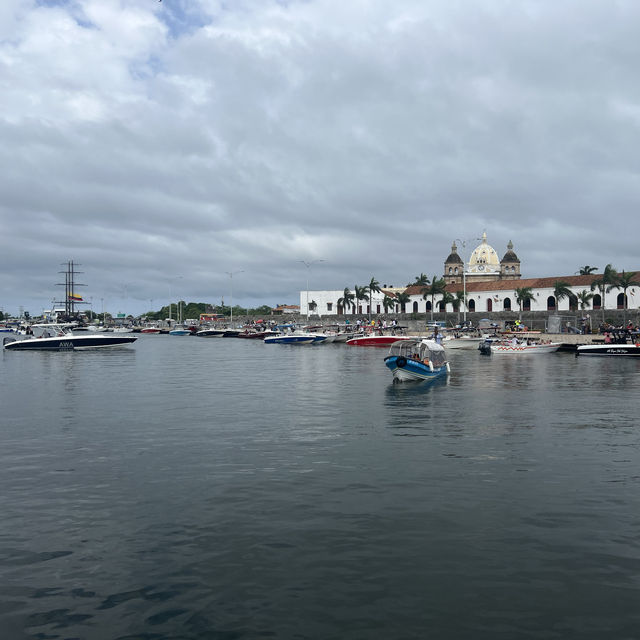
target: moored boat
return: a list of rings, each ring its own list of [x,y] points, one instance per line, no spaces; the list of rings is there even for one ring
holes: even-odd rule
[[[450,371],[449,363],[446,358],[446,352],[442,345],[432,340],[420,338],[410,338],[394,342],[389,349],[389,354],[385,359],[385,364],[392,372],[394,382],[430,380],[447,376]]]
[[[605,333],[605,343],[600,343],[579,345],[576,350],[576,355],[585,356],[631,357],[640,357],[640,334],[637,332],[632,332],[626,329],[615,329]]]
[[[355,337],[347,340],[346,344],[350,346],[382,347],[388,347],[397,341],[410,340],[410,336],[383,335],[366,334],[364,335]]]
[[[3,345],[5,350],[32,350],[65,351],[90,349],[119,346],[130,344],[136,341],[138,337],[112,334],[108,335],[100,334],[96,335],[89,332],[82,335],[75,335],[70,331],[68,326],[61,324],[52,323],[48,324],[36,324],[31,327],[33,334],[17,340],[10,337],[4,338]]]
[[[315,340],[315,336],[309,334],[293,332],[295,333],[286,333],[267,336],[264,340],[264,344],[286,344],[307,345],[313,344]]]
[[[491,343],[489,348],[492,355],[509,355],[532,354],[540,354],[556,352],[562,345],[562,343],[544,342],[538,342],[527,340],[522,341],[515,338],[504,341],[499,341]]]

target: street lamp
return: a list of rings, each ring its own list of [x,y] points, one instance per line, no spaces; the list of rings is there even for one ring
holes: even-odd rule
[[[244,271],[242,270],[231,272],[226,272],[230,277],[230,319],[231,329],[233,329],[233,287],[232,283],[234,274],[242,273]]]
[[[466,325],[467,304],[466,289],[466,272],[467,264],[463,259],[463,305],[464,303],[463,312],[463,321]],[[462,240],[456,237],[455,241],[460,243],[463,249],[467,248],[466,247],[466,243],[472,240],[479,240],[479,238],[474,238],[472,239]]]
[[[323,259],[318,259],[310,261],[299,260],[298,262],[304,264],[307,269],[306,292],[306,305],[307,321],[309,321],[309,278],[310,268],[313,264],[326,261]]]

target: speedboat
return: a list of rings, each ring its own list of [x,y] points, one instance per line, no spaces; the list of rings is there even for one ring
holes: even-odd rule
[[[199,337],[210,338],[219,338],[223,337],[225,333],[225,329],[213,328],[208,328],[206,329],[202,329],[197,331],[195,335]]]
[[[20,339],[5,337],[3,341],[4,350],[35,350],[64,351],[100,348],[126,345],[136,341],[138,337],[111,334],[107,335],[102,334],[96,335],[88,333],[81,335],[75,335],[69,330],[69,326],[56,323],[36,324],[31,327],[32,335],[27,335]]]
[[[316,338],[315,336],[307,333],[296,332],[292,333],[286,333],[268,336],[264,338],[264,344],[294,344],[298,345],[313,344]]]
[[[536,342],[528,340],[520,340],[514,338],[510,340],[494,342],[490,344],[490,351],[492,355],[497,354],[511,355],[530,354],[539,354],[556,352],[562,345],[562,343],[544,342]]]
[[[632,332],[625,329],[615,329],[605,333],[605,341],[608,333],[609,342],[579,345],[576,351],[576,355],[597,356],[636,357],[640,356],[640,334],[637,332]]]
[[[385,364],[393,373],[393,382],[431,380],[448,375],[450,368],[443,346],[433,340],[420,338],[409,338],[394,342],[390,347],[388,356],[384,360]]]
[[[181,327],[177,327],[169,331],[169,335],[180,336],[192,335],[191,334],[192,332],[188,329]]]
[[[346,340],[346,344],[350,346],[388,347],[397,341],[410,340],[410,336],[382,335],[366,334]]]

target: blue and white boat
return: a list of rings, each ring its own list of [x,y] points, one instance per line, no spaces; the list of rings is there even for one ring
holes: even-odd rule
[[[311,334],[294,332],[295,333],[285,333],[268,336],[264,338],[264,344],[295,344],[299,345],[312,344],[316,341],[316,336]]]
[[[385,365],[393,372],[393,382],[429,380],[447,376],[451,370],[446,357],[446,353],[442,345],[433,340],[418,338],[401,340],[393,343],[390,348],[389,354],[385,359]]]

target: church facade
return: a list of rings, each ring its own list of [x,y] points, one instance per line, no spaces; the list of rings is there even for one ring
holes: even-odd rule
[[[474,249],[466,263],[460,257],[456,243],[452,245],[451,252],[444,262],[443,278],[446,284],[446,292],[455,298],[464,298],[466,302],[444,302],[442,295],[436,295],[433,300],[425,292],[425,286],[411,285],[404,288],[384,289],[380,292],[374,292],[369,300],[353,301],[357,304],[344,310],[338,302],[343,295],[344,290],[300,292],[300,312],[304,315],[326,316],[346,314],[385,314],[383,301],[385,297],[395,300],[399,292],[409,295],[409,302],[403,305],[395,304],[388,313],[414,313],[451,312],[457,309],[475,312],[519,311],[519,306],[517,289],[531,289],[532,297],[523,303],[523,311],[574,311],[581,310],[587,312],[598,309],[640,309],[640,285],[631,286],[625,291],[613,288],[604,291],[590,288],[599,274],[561,276],[538,278],[522,278],[520,261],[513,249],[513,243],[509,241],[504,255],[501,259],[495,249],[488,244],[485,232],[480,244]],[[555,298],[556,283],[561,281],[566,284],[570,297]],[[640,281],[640,271],[634,273],[634,280]],[[589,302],[578,302],[586,296]]]
[[[466,265],[459,255],[457,246],[454,240],[449,256],[445,260],[443,278],[447,284],[461,284],[465,278],[467,283],[480,282],[488,282],[502,280],[517,280],[521,278],[520,261],[513,250],[513,243],[509,241],[506,252],[501,260],[495,249],[488,244],[486,233],[483,233],[481,244],[474,249]]]

